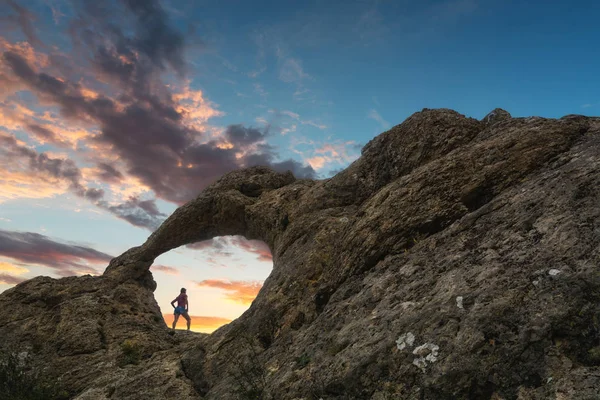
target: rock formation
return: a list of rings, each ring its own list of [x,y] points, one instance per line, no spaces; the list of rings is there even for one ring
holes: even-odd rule
[[[559,119],[517,118],[498,108],[480,122],[447,109],[423,110],[366,144],[359,159],[333,178],[318,181],[302,180],[259,167],[229,173],[176,211],[143,243],[112,260],[103,275],[54,279],[40,276],[0,294],[0,346],[27,350],[43,370],[80,399],[597,399],[600,393],[600,119],[571,115]],[[149,269],[156,257],[176,247],[222,235],[239,235],[264,241],[272,251],[275,267],[248,312],[210,335],[172,333],[165,325],[152,293],[156,286]]]

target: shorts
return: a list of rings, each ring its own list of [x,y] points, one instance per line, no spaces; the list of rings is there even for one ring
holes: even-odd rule
[[[175,308],[174,313],[176,315],[183,314],[187,312],[184,307],[179,306]]]

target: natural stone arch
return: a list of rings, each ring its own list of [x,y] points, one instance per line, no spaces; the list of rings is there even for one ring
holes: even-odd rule
[[[131,279],[145,281],[151,286],[147,273],[153,262],[160,255],[180,246],[212,239],[218,236],[240,235],[250,240],[257,239],[266,243],[272,253],[274,236],[270,229],[278,223],[273,218],[273,210],[268,209],[269,204],[258,201],[261,195],[292,183],[296,180],[291,172],[279,173],[264,167],[255,167],[230,173],[206,189],[195,199],[178,208],[141,246],[132,248],[111,261],[104,274],[114,279],[123,280]]]

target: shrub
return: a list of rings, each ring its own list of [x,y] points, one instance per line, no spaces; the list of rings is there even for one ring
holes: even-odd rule
[[[141,349],[139,344],[137,341],[128,339],[124,341],[121,345],[121,349],[122,353],[118,361],[119,367],[123,367],[130,364],[136,365],[140,362],[141,358]]]

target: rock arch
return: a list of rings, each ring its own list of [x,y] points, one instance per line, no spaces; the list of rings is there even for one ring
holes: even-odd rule
[[[111,261],[104,274],[114,279],[125,281],[129,279],[143,280],[154,260],[160,255],[180,246],[211,239],[218,236],[240,235],[250,239],[258,239],[264,241],[272,250],[274,235],[270,230],[278,222],[273,220],[273,210],[268,209],[269,204],[259,201],[260,196],[296,181],[292,173],[278,173],[264,167],[254,167],[244,170],[232,172],[205,190],[195,199],[178,208],[141,246],[132,248]],[[286,204],[279,204],[281,208]]]

